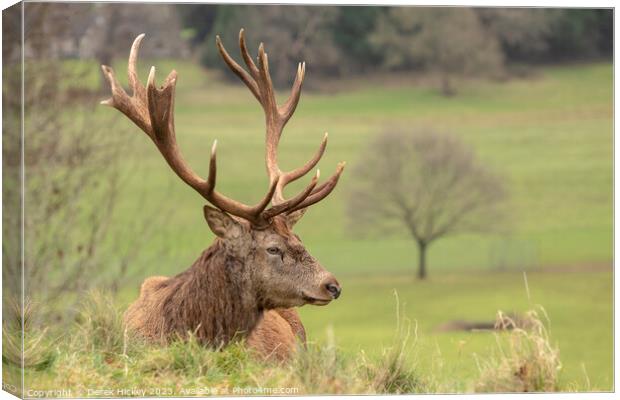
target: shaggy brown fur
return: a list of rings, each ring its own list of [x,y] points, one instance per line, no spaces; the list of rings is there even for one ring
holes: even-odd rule
[[[298,340],[305,344],[306,337],[304,328],[296,311],[292,306],[313,303],[316,298],[321,305],[326,297],[324,286],[325,282],[338,284],[334,278],[321,267],[307,252],[296,235],[291,232],[283,222],[276,219],[269,229],[256,231],[251,226],[230,220],[223,220],[229,224],[233,221],[237,226],[227,225],[226,233],[240,229],[235,238],[218,238],[189,269],[171,278],[159,276],[148,278],[142,285],[139,299],[130,306],[125,315],[126,324],[146,338],[164,343],[177,336],[185,337],[188,332],[193,332],[202,343],[215,347],[223,346],[238,338],[247,337],[247,343],[265,358],[285,359],[296,349]],[[273,246],[278,239],[283,249],[282,261],[270,256],[265,257],[263,246]],[[211,218],[210,225],[217,230],[217,221]],[[274,264],[278,275],[273,275]]]
[[[252,283],[242,264],[222,251],[221,241],[216,241],[188,270],[170,278],[156,277],[147,279],[142,286],[140,297],[127,311],[125,318],[129,325],[148,338],[166,341],[177,334],[184,335],[189,331],[194,332],[198,339],[216,346],[225,345],[238,333],[248,332],[254,328],[262,315],[262,310],[252,295]]]
[[[265,359],[285,360],[297,349],[297,341],[300,339],[305,346],[305,332],[295,309],[284,309],[282,310],[267,310],[263,312],[263,317],[247,338],[247,344],[258,352]],[[289,320],[285,318],[286,313],[290,313],[295,315],[296,322],[300,324],[303,334],[296,336],[295,329]]]
[[[295,309],[262,310],[251,296],[243,296],[251,291],[251,283],[244,280],[233,283],[223,268],[240,269],[231,259],[218,264],[218,254],[221,244],[216,242],[212,247],[206,250],[190,269],[172,278],[160,276],[148,278],[141,286],[140,299],[131,305],[124,316],[127,324],[145,337],[157,341],[165,342],[178,334],[182,337],[189,332],[194,332],[201,342],[215,346],[224,346],[234,338],[252,332],[247,339],[247,344],[265,358],[285,359],[296,349],[296,338],[305,343],[305,330]],[[198,294],[203,294],[204,301],[198,302],[188,301]]]

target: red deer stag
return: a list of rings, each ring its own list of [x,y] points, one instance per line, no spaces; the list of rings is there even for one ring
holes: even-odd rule
[[[182,157],[175,135],[174,120],[174,94],[177,76],[173,69],[161,87],[155,85],[155,67],[151,68],[145,88],[139,80],[136,67],[139,48],[144,35],[138,36],[131,47],[128,64],[128,79],[133,93],[130,97],[118,82],[111,67],[102,66],[103,72],[111,86],[112,97],[101,103],[113,107],[124,114],[149,136],[173,171],[216,208],[204,205],[204,217],[216,238],[189,269],[173,277],[150,277],[142,284],[139,297],[128,309],[125,315],[126,325],[148,339],[164,342],[178,335],[182,337],[191,331],[205,345],[220,347],[240,337],[246,337],[248,345],[266,357],[287,358],[296,347],[296,337],[305,342],[304,328],[294,307],[306,304],[325,305],[340,295],[341,289],[337,280],[310,255],[292,228],[308,207],[320,201],[332,192],[343,170],[344,163],[339,164],[335,173],[324,184],[318,185],[319,170],[302,192],[287,199],[282,192],[286,185],[304,176],[318,163],[326,148],[327,133],[316,154],[304,165],[287,173],[280,170],[277,160],[278,144],[284,127],[294,112],[299,101],[306,65],[300,62],[289,99],[282,105],[277,104],[270,76],[267,56],[261,43],[256,64],[250,56],[241,29],[239,44],[247,71],[231,58],[217,36],[216,43],[223,60],[245,84],[263,108],[266,122],[266,164],[269,181],[267,193],[258,204],[250,206],[227,197],[215,190],[216,178],[216,141],[212,145],[208,176],[206,180],[196,174]]]

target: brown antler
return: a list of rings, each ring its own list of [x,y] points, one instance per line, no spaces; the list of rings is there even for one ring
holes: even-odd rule
[[[136,68],[139,49],[144,34],[138,35],[131,48],[128,64],[128,72],[129,84],[133,92],[130,97],[118,82],[112,67],[102,65],[103,73],[111,85],[112,97],[101,103],[114,107],[123,113],[149,136],[174,172],[185,182],[216,207],[233,215],[246,219],[256,226],[264,226],[275,215],[300,209],[315,203],[329,194],[335,185],[344,165],[340,164],[335,175],[323,184],[317,187],[319,172],[313,177],[309,185],[295,197],[284,201],[282,194],[283,186],[297,179],[304,175],[317,164],[325,148],[326,136],[316,156],[304,166],[285,174],[281,173],[276,162],[276,154],[277,146],[282,129],[294,111],[299,99],[304,70],[304,66],[300,65],[291,96],[282,107],[277,107],[268,70],[267,59],[261,45],[259,61],[259,69],[255,66],[248,54],[241,30],[240,41],[244,58],[251,72],[251,76],[230,58],[223,48],[218,36],[217,43],[225,61],[246,84],[264,108],[267,121],[267,164],[270,181],[268,192],[258,204],[249,206],[224,196],[215,190],[216,178],[216,140],[212,145],[208,177],[205,181],[191,169],[181,155],[176,139],[174,124],[174,97],[177,75],[174,70],[169,74],[161,88],[155,86],[155,68],[151,67],[146,88],[139,81]],[[273,207],[266,209],[272,199]]]
[[[339,164],[335,173],[324,183],[317,187],[316,182],[319,176],[319,171],[308,186],[296,196],[289,199],[284,199],[283,190],[286,185],[306,175],[320,160],[325,150],[327,143],[327,133],[313,158],[301,167],[285,173],[280,170],[277,161],[277,150],[282,131],[284,127],[294,112],[299,101],[305,72],[305,63],[299,63],[295,80],[288,100],[283,105],[278,106],[275,99],[275,95],[269,71],[268,57],[261,42],[258,52],[257,64],[254,63],[245,43],[244,30],[241,28],[239,35],[239,45],[242,57],[249,71],[244,70],[226,51],[219,37],[216,35],[216,43],[222,57],[231,70],[243,81],[262,106],[265,114],[266,124],[266,166],[271,182],[279,178],[272,201],[273,207],[264,212],[265,219],[281,213],[295,211],[309,206],[323,199],[334,189],[343,170],[344,163]]]
[[[108,66],[102,66],[103,73],[111,85],[112,97],[101,104],[109,105],[121,111],[150,137],[174,172],[186,183],[193,188],[212,204],[222,210],[247,220],[257,225],[261,225],[266,222],[262,214],[272,198],[280,177],[275,177],[271,180],[269,189],[266,195],[257,205],[251,206],[240,203],[221,194],[215,190],[216,178],[216,140],[212,147],[208,179],[204,180],[191,169],[181,155],[176,139],[174,125],[174,97],[177,75],[174,70],[169,74],[161,88],[155,86],[155,68],[151,67],[146,88],[139,81],[136,67],[139,49],[144,33],[136,38],[131,48],[128,65],[128,72],[129,84],[133,92],[130,97],[117,81],[113,69]]]

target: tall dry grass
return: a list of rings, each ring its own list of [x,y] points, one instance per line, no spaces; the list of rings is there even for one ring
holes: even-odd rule
[[[474,386],[474,390],[478,392],[556,392],[560,390],[559,379],[559,374],[562,368],[558,347],[551,343],[549,332],[549,320],[543,307],[539,307],[529,311],[517,321],[500,311],[497,313],[496,328],[500,331],[495,333],[497,345],[495,353],[492,357],[483,360],[477,359],[480,375]]]
[[[94,290],[82,305],[75,325],[68,328],[69,334],[54,346],[55,362],[46,366],[44,374],[27,369],[27,376],[33,377],[29,384],[39,389],[59,387],[70,388],[78,395],[87,394],[89,388],[157,387],[172,390],[159,394],[180,395],[205,393],[184,392],[184,388],[201,387],[218,388],[220,394],[270,394],[261,391],[271,388],[285,388],[294,391],[287,394],[338,394],[413,393],[426,391],[423,382],[414,368],[413,356],[416,342],[411,340],[411,323],[399,321],[393,344],[378,357],[368,357],[365,353],[349,354],[340,351],[333,336],[324,344],[308,343],[305,349],[301,346],[290,362],[283,364],[262,361],[248,350],[242,340],[223,349],[212,349],[204,346],[190,333],[186,339],[177,339],[165,346],[147,343],[131,334],[124,325],[121,310],[116,307],[111,296]],[[246,390],[242,393],[233,393],[234,390]]]
[[[441,371],[424,371],[417,366],[417,325],[402,317],[397,303],[397,321],[393,342],[377,356],[371,357],[363,351],[354,354],[342,352],[336,344],[335,335],[328,328],[327,343],[308,343],[306,348],[300,347],[292,360],[283,364],[262,361],[249,351],[242,340],[221,349],[212,349],[204,346],[190,333],[186,339],[174,340],[166,346],[147,343],[131,334],[124,325],[121,310],[116,307],[111,296],[93,291],[82,305],[76,325],[68,328],[69,334],[55,340],[47,337],[46,331],[31,331],[33,340],[25,343],[33,348],[25,353],[33,360],[26,365],[26,389],[70,388],[75,396],[87,396],[89,389],[100,388],[116,389],[129,387],[158,388],[158,392],[143,394],[149,396],[169,395],[178,396],[216,394],[222,395],[273,394],[393,394],[474,391],[479,392],[550,392],[564,390],[581,390],[580,386],[559,386],[561,366],[558,347],[551,344],[548,319],[543,308],[532,310],[516,321],[500,311],[497,316],[496,347],[490,357],[476,357],[480,375],[472,382],[457,382],[454,387],[439,383]],[[3,362],[13,362],[3,356]]]
[[[19,368],[23,367],[39,370],[45,369],[53,363],[55,355],[52,350],[52,346],[55,341],[50,339],[47,334],[48,328],[42,328],[34,321],[38,318],[39,308],[28,298],[24,299],[23,308],[20,301],[10,296],[7,301],[8,306],[3,317],[2,334],[2,360],[4,364]]]

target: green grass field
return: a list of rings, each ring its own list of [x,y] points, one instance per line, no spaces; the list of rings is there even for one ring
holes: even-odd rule
[[[359,161],[360,151],[374,134],[390,127],[404,128],[429,127],[454,133],[474,147],[481,159],[506,178],[511,197],[508,226],[504,235],[481,237],[460,236],[439,242],[430,251],[431,274],[442,269],[464,268],[533,267],[610,261],[612,241],[612,70],[609,64],[542,69],[536,78],[498,83],[468,82],[456,98],[443,98],[431,87],[403,81],[382,86],[380,82],[355,85],[330,94],[304,93],[297,111],[284,133],[280,147],[281,163],[286,168],[294,167],[311,157],[326,130],[331,134],[328,149],[319,166],[326,177],[342,159],[353,165]],[[192,64],[176,65],[179,75],[176,112],[177,137],[184,154],[195,170],[207,173],[208,155],[212,140],[218,139],[218,188],[229,196],[254,203],[265,193],[267,182],[263,166],[264,128],[262,111],[243,84],[224,85],[215,74],[202,73]],[[189,265],[212,237],[201,215],[203,200],[173,174],[145,135],[131,125],[130,133],[137,136],[133,142],[132,179],[122,197],[123,212],[117,217],[120,222],[141,217],[135,214],[137,201],[145,212],[170,207],[173,212],[163,232],[154,238],[154,246],[171,246],[171,258],[156,267],[161,273],[174,273],[182,266]],[[308,247],[334,272],[359,274],[380,271],[400,271],[413,268],[415,253],[407,237],[357,239],[345,228],[345,196],[349,179],[346,172],[338,188],[326,201],[311,210],[296,229]],[[103,107],[98,111],[102,117],[119,117],[116,111]],[[161,81],[171,66],[163,62],[158,75]],[[118,124],[125,127],[131,124],[123,118]]]
[[[328,149],[319,167],[326,177],[342,159],[352,166],[361,161],[358,155],[372,136],[385,129],[427,127],[456,134],[475,149],[480,158],[505,177],[510,194],[509,217],[502,234],[486,236],[460,235],[438,242],[429,249],[429,281],[414,281],[416,249],[406,236],[358,238],[348,231],[345,219],[345,195],[350,183],[346,169],[338,188],[328,199],[311,209],[296,229],[311,252],[341,280],[343,297],[327,307],[300,309],[311,340],[325,341],[326,329],[333,328],[337,345],[345,352],[376,352],[391,340],[395,327],[396,304],[393,293],[396,289],[406,316],[418,322],[418,355],[421,368],[431,372],[442,359],[438,379],[457,387],[477,374],[474,354],[491,354],[496,342],[491,333],[436,333],[434,327],[454,319],[493,321],[497,310],[520,312],[540,303],[547,311],[551,322],[551,337],[559,346],[563,366],[561,381],[601,390],[612,390],[612,193],[613,152],[612,64],[597,64],[539,68],[531,78],[497,82],[471,81],[464,83],[457,97],[444,98],[429,84],[405,76],[335,83],[329,92],[305,92],[295,115],[284,132],[279,155],[284,168],[293,167],[310,158],[326,130],[330,133]],[[159,82],[173,65],[179,73],[175,116],[178,140],[186,158],[196,171],[206,174],[211,143],[218,138],[218,188],[227,195],[248,202],[256,202],[267,188],[263,157],[264,126],[261,108],[241,83],[223,83],[216,73],[202,70],[189,63],[157,62]],[[170,171],[151,142],[134,125],[110,133],[136,136],[131,141],[133,158],[127,162],[128,180],[113,224],[139,223],[155,213],[168,215],[141,252],[138,262],[146,267],[131,275],[117,301],[125,305],[137,296],[138,284],[149,275],[173,275],[188,267],[213,238],[202,216],[203,200]],[[115,118],[117,127],[131,124],[112,109],[100,107],[96,112],[103,122]],[[529,297],[524,281],[523,271],[527,271]],[[124,241],[131,247],[131,236]],[[585,384],[587,372],[591,386]],[[116,69],[125,70],[121,62]]]
[[[494,322],[496,311],[522,313],[538,304],[544,306],[550,321],[551,342],[559,347],[563,367],[560,377],[563,384],[578,382],[584,388],[586,380],[585,370],[593,388],[610,390],[612,382],[613,345],[612,324],[613,317],[612,280],[611,271],[586,272],[545,271],[527,274],[529,298],[522,274],[517,272],[493,273],[479,271],[438,273],[427,282],[416,282],[409,275],[396,273],[346,279],[348,289],[339,301],[324,308],[302,307],[302,317],[310,332],[310,337],[325,341],[327,325],[332,328],[338,345],[353,352],[363,349],[368,354],[390,344],[396,323],[396,305],[394,290],[398,295],[401,309],[406,317],[418,323],[418,359],[422,371],[430,371],[442,364],[438,379],[451,387],[474,380],[478,373],[474,359],[474,353],[483,358],[490,357],[495,349],[495,336],[489,332],[438,332],[437,328],[448,321],[461,320]]]

